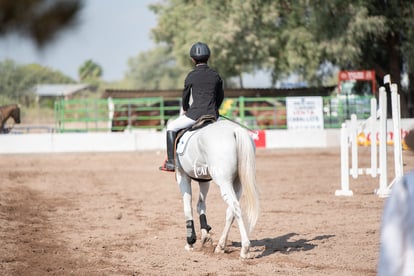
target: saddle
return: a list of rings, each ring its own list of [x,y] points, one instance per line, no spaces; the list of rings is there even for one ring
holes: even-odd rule
[[[175,150],[174,154],[175,158],[175,164],[179,164],[178,155],[183,155],[185,151],[187,144],[189,140],[196,131],[197,130],[201,129],[204,127],[217,121],[216,117],[212,115],[205,115],[201,117],[193,124],[195,125],[192,126],[181,130],[177,133],[177,137],[175,141]],[[209,179],[197,178],[198,179],[193,178],[194,180],[201,181],[210,181],[211,179],[210,177]]]
[[[175,160],[177,163],[177,154],[179,154],[183,153],[187,142],[194,132],[192,132],[202,128],[217,121],[216,117],[212,115],[203,115],[190,127],[179,130],[175,141],[175,151],[174,155],[176,160]]]
[[[190,127],[183,129],[179,130],[177,134],[177,137],[175,143],[177,148],[178,142],[185,132],[198,130],[208,125],[217,121],[216,117],[213,115],[203,115]]]

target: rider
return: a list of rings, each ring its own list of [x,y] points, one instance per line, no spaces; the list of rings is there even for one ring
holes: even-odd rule
[[[207,44],[201,42],[197,42],[190,48],[190,56],[196,67],[186,76],[182,99],[182,108],[184,112],[182,115],[168,125],[166,134],[167,158],[164,164],[160,169],[166,171],[175,171],[174,152],[174,147],[177,131],[192,126],[202,115],[213,115],[217,119],[219,115],[218,111],[224,97],[223,82],[219,74],[208,66],[207,63],[210,56],[210,50]]]

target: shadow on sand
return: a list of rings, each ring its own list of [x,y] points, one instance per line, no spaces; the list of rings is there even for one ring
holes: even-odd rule
[[[296,233],[289,233],[280,237],[272,238],[267,238],[259,240],[251,240],[251,252],[261,253],[256,257],[264,257],[273,254],[277,252],[284,254],[289,254],[293,252],[302,251],[306,251],[311,250],[317,246],[318,246],[314,241],[320,241],[330,239],[336,235],[323,235],[317,236],[311,239],[303,239],[293,240],[292,238],[300,235]],[[236,247],[241,247],[241,242],[233,242],[232,245]]]

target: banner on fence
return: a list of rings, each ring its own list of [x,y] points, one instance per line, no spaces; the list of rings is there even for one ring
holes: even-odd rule
[[[357,144],[360,146],[369,146],[371,145],[372,137],[372,133],[369,131],[362,131],[357,133]],[[409,130],[401,129],[401,133],[402,145],[403,149],[408,149],[408,147],[405,142],[404,139],[407,134],[408,134]],[[388,131],[387,134],[387,145],[393,145],[394,143],[394,135],[393,131]],[[379,133],[378,132],[376,133],[377,145],[379,142]]]
[[[287,122],[287,129],[324,129],[323,106],[323,101],[322,97],[287,97],[286,100]]]

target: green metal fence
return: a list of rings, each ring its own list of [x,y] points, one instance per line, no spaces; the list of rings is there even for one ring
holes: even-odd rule
[[[123,131],[127,129],[151,129],[162,130],[168,121],[179,115],[181,103],[179,98],[165,99],[161,97],[154,97],[150,98],[118,99],[93,99],[71,100],[60,100],[55,103],[55,132],[82,132]],[[287,128],[286,107],[286,97],[239,97],[225,99],[220,110],[220,114],[254,129],[283,129]],[[337,128],[354,113],[361,119],[367,119],[370,115],[370,97],[354,96],[341,97],[336,95],[331,97],[323,97],[324,128]]]

